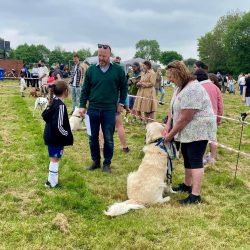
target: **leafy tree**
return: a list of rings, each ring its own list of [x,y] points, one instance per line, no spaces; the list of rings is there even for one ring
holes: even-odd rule
[[[238,21],[241,17],[243,13],[237,11],[235,12],[231,12],[226,15],[221,17],[217,23],[213,30],[207,33],[202,37],[198,39],[198,50],[200,59],[206,63],[209,67],[210,71],[214,72],[218,70],[226,73],[231,71],[231,69],[228,65],[227,61],[228,55],[226,51],[225,40],[225,34],[228,32],[230,25]]]
[[[98,56],[98,50],[94,51],[95,52],[91,55],[94,56]]]
[[[39,56],[39,60],[43,59],[47,62],[49,60],[50,54],[50,50],[45,46],[40,44],[36,46],[36,48],[38,52]]]
[[[235,74],[238,74],[242,72],[246,73],[250,73],[250,12],[248,12],[240,19],[236,22],[232,23],[229,27],[228,31],[225,35],[225,40],[224,38],[225,45],[225,49],[227,56],[227,61],[229,66]]]
[[[159,61],[161,53],[159,43],[155,40],[149,40],[143,39],[145,40],[141,40],[136,43],[136,52],[134,57],[137,58],[137,57],[146,59],[147,60]]]
[[[160,61],[163,65],[167,65],[169,63],[174,60],[183,60],[183,59],[182,55],[181,55],[175,51],[165,51],[163,52],[162,52],[160,57]]]
[[[29,64],[35,63],[42,59],[48,60],[50,54],[50,50],[43,45],[29,45],[25,43],[26,44],[20,45],[14,50],[13,49],[11,50],[9,55],[11,59],[19,59],[24,61],[24,63]]]
[[[34,62],[33,57],[34,51],[33,53],[30,49],[30,46],[26,43],[22,45],[20,45],[18,46],[13,54],[16,60],[17,59],[25,61],[23,62],[26,63],[30,63]]]
[[[193,58],[189,58],[185,60],[184,59],[184,63],[190,68],[192,68],[194,64],[194,63],[198,60]]]
[[[61,48],[58,46],[56,47],[55,47],[53,51],[51,51],[49,59],[49,64],[52,65],[54,63],[65,63],[64,60],[64,55],[63,55],[65,51]]]
[[[86,58],[91,56],[91,54],[90,49],[83,49],[85,48],[78,50],[77,53],[80,57],[80,60],[85,60]]]

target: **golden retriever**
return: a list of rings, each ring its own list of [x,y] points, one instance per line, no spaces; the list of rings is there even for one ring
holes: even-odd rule
[[[146,136],[146,144],[143,149],[145,155],[137,171],[129,174],[127,180],[127,192],[128,200],[124,202],[112,204],[104,213],[109,216],[116,216],[121,215],[127,213],[131,209],[137,209],[144,208],[145,205],[168,202],[170,199],[170,197],[163,197],[164,191],[169,190],[165,182],[167,169],[167,160],[168,160],[166,152],[158,146],[156,145],[156,141],[162,137],[162,131],[164,128],[164,126],[157,122],[153,122],[148,124],[146,128],[147,131]],[[168,142],[165,142],[165,145],[171,156],[173,156]]]

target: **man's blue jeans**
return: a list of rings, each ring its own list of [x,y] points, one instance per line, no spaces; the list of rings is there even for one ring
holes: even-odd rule
[[[244,85],[240,85],[240,95],[244,94],[243,93],[243,91]]]
[[[80,101],[81,87],[79,87],[71,86],[72,103],[72,110],[74,111],[76,106],[78,106],[79,108]]]
[[[91,132],[91,136],[89,137],[89,141],[91,153],[92,160],[97,163],[99,163],[101,158],[100,153],[99,138],[99,134],[100,126],[101,126],[103,134],[104,140],[104,150],[103,152],[104,156],[104,160],[103,165],[107,165],[111,164],[112,156],[113,158],[114,144],[113,136],[114,134],[115,128],[116,110],[105,110],[93,109],[89,109],[87,113],[88,113],[90,120]]]

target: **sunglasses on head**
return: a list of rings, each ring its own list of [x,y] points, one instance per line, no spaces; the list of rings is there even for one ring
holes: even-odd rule
[[[98,44],[98,48],[101,49],[99,48],[108,49],[108,48],[111,49],[109,45],[102,44]]]

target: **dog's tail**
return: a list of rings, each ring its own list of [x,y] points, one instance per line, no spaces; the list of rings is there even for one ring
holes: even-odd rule
[[[144,208],[144,206],[139,204],[135,201],[131,200],[129,200],[119,203],[115,203],[109,207],[107,211],[103,212],[105,213],[105,215],[113,217],[121,215],[129,212],[129,210],[134,209],[140,209]]]

